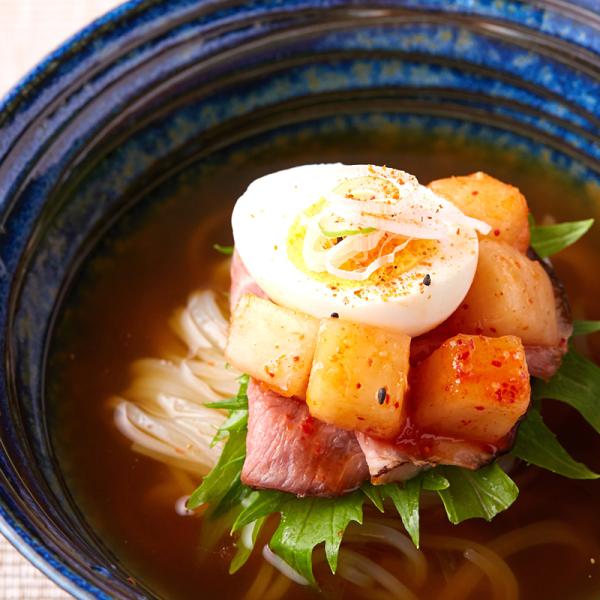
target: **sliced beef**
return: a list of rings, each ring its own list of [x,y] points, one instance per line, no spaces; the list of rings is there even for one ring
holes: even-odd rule
[[[573,330],[571,311],[566,292],[551,263],[547,260],[543,260],[530,248],[528,252],[528,257],[539,262],[550,278],[553,287],[558,324],[558,330],[560,338],[558,344],[554,346],[525,346],[526,356],[530,375],[546,380],[550,379],[560,367],[563,356],[568,349],[568,342]]]
[[[267,296],[250,275],[236,250],[234,251],[231,263],[230,274],[231,278],[230,297],[230,309],[233,310],[242,295],[247,294],[252,294],[263,298],[267,298]]]
[[[420,471],[434,465],[424,461],[416,462],[408,453],[392,442],[373,437],[362,433],[357,433],[356,437],[364,454],[369,470],[371,481],[376,484],[383,484],[411,479]]]
[[[401,443],[380,439],[357,433],[357,439],[365,456],[372,482],[376,484],[381,484],[404,481],[414,477],[418,472],[436,465],[454,465],[474,470],[490,462],[499,450],[487,445],[441,437],[430,436],[418,443]]]
[[[298,496],[337,496],[353,490],[370,477],[368,467],[354,433],[321,422],[311,417],[305,402],[283,397],[251,379],[248,390],[249,410],[247,453],[242,473],[242,482],[252,487],[264,489],[275,489],[292,493]]]

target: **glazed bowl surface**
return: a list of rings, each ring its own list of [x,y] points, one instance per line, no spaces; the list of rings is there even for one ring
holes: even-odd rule
[[[105,546],[66,486],[48,428],[46,364],[49,342],[61,303],[79,267],[111,228],[135,207],[185,184],[185,172],[209,173],[223,163],[242,164],[257,151],[318,142],[321,137],[388,136],[397,132],[408,145],[413,135],[487,145],[499,152],[519,152],[536,158],[595,189],[600,185],[600,14],[596,1],[560,2],[397,0],[358,1],[268,0],[247,2],[174,0],[169,2],[142,0],[127,3],[90,25],[50,56],[9,93],[0,106],[0,373],[0,531],[30,560],[59,585],[76,597],[123,598],[155,596],[155,591],[133,580],[127,567]],[[598,204],[587,205],[587,214],[597,215]]]

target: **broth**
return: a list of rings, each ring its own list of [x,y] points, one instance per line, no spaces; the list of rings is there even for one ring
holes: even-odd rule
[[[387,164],[414,173],[423,183],[438,177],[482,170],[521,187],[538,219],[549,213],[559,220],[593,217],[600,203],[599,191],[567,178],[546,165],[484,147],[444,139],[411,138],[410,144],[394,135],[377,134],[343,139],[336,137],[304,140],[301,146],[278,147],[275,159],[272,150],[260,149],[245,155],[243,164],[224,164],[211,175],[161,199],[149,199],[120,219],[81,268],[68,293],[57,322],[48,360],[47,387],[53,444],[71,494],[87,520],[109,548],[137,580],[143,581],[157,596],[172,599],[206,597],[242,598],[256,575],[260,552],[235,576],[227,575],[231,547],[208,553],[201,550],[201,517],[177,515],[173,504],[192,482],[157,462],[132,452],[129,442],[116,429],[107,399],[127,387],[129,363],[136,358],[165,355],[165,348],[176,348],[178,343],[166,324],[174,309],[184,304],[189,293],[207,283],[211,268],[221,257],[211,249],[214,242],[227,243],[231,238],[229,220],[232,204],[250,181],[267,172],[302,163],[334,162]],[[500,534],[545,519],[556,519],[573,526],[590,546],[582,554],[564,546],[543,545],[507,559],[518,578],[522,598],[585,598],[600,590],[600,560],[595,544],[600,538],[600,482],[573,481],[530,467],[514,473],[521,492],[515,505],[489,523],[479,520],[452,526],[438,507],[421,514],[422,535],[447,534],[485,543]],[[555,265],[568,290],[576,317],[600,318],[600,278],[589,278],[599,252],[600,235],[591,235],[556,258]],[[598,472],[600,465],[597,436],[571,409],[551,403],[547,421],[574,456]],[[432,573],[419,597],[437,598],[444,581],[442,572],[430,561]],[[324,587],[326,598],[354,598],[343,582],[332,586],[330,580]],[[599,362],[600,334],[578,343]],[[285,598],[316,598],[318,592],[292,584]],[[384,563],[389,560],[382,549],[369,547],[369,556]],[[479,597],[487,591],[482,584],[472,597]],[[402,579],[402,565],[392,565]]]

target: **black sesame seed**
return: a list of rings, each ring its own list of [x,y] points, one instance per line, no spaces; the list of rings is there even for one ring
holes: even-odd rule
[[[377,395],[377,399],[379,404],[381,405],[384,403],[387,396],[387,391],[385,387],[382,387],[378,390]]]
[[[336,312],[332,312],[330,316],[332,318],[337,318],[335,319],[339,318],[339,314]]]
[[[431,278],[430,274],[426,274],[423,280],[423,284],[426,286],[429,286],[431,283]]]

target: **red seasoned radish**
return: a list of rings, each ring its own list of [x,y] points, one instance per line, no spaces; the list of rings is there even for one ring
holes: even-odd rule
[[[225,352],[228,361],[241,371],[263,382],[282,395],[288,397],[293,396],[304,399],[313,357],[319,323],[316,319],[294,310],[278,306],[268,300],[247,294],[240,298],[231,318],[228,342]]]
[[[450,177],[433,181],[428,185],[432,190],[457,206],[465,215],[484,221],[492,227],[491,232],[484,236],[480,232],[480,237],[494,239],[507,243],[524,253],[529,248],[530,234],[528,219],[529,210],[526,200],[518,188],[494,178],[482,172],[477,172],[469,175]]]
[[[313,417],[342,428],[359,431],[386,438],[391,438],[399,433],[405,421],[405,395],[407,387],[408,363],[410,338],[403,334],[332,318],[321,322],[306,398],[310,413]]]
[[[530,382],[523,345],[517,337],[507,336],[496,338],[468,335],[457,335],[444,343],[414,370],[411,379],[414,424],[420,429],[434,434],[494,444],[510,433],[518,421],[526,412],[530,402]]]
[[[448,321],[446,327],[455,332],[478,334],[493,336],[512,335],[520,337],[524,345],[535,345],[556,346],[560,340],[555,296],[551,280],[539,262],[532,260],[507,244],[490,240],[482,240],[480,244],[478,264],[474,280],[468,293],[461,305]]]

